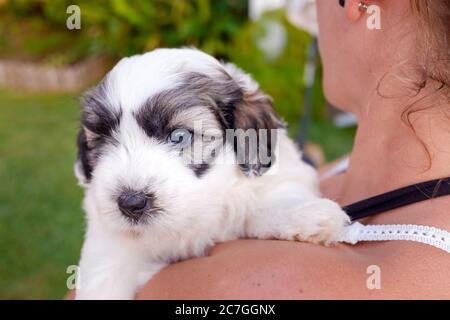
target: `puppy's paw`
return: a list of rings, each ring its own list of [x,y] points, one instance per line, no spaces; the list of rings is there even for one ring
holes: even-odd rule
[[[289,240],[293,240],[309,242],[320,244],[328,245],[334,241],[342,231],[344,227],[350,223],[350,220],[348,216],[340,207],[337,203],[327,199],[319,199],[319,200],[311,202],[297,208],[297,214],[293,216],[294,224],[290,226],[289,233],[287,237]]]

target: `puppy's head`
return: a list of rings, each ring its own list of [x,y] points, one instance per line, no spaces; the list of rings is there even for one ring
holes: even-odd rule
[[[272,130],[284,126],[274,113],[270,98],[262,93],[252,79],[232,65],[220,63],[211,56],[193,49],[159,49],[143,55],[122,59],[97,86],[84,95],[81,128],[78,137],[78,160],[76,166],[76,174],[80,182],[86,189],[85,206],[89,214],[95,214],[113,227],[142,231],[151,228],[181,228],[192,221],[193,215],[220,207],[220,203],[225,199],[226,186],[239,179],[246,179],[261,174],[274,163],[272,152],[273,147]],[[248,145],[249,129],[257,133],[253,153]],[[260,154],[268,154],[269,161],[262,162]],[[267,138],[262,138],[258,135],[262,130]]]

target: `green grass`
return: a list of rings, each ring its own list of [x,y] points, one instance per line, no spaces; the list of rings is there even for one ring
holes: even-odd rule
[[[79,106],[75,95],[38,95],[22,94],[0,91],[0,277],[0,298],[48,298],[59,299],[66,293],[66,266],[77,264],[83,236],[84,224],[84,215],[81,209],[82,190],[77,186],[73,173],[73,166],[76,156],[75,138],[78,126]],[[350,150],[354,130],[338,130],[325,120],[316,119],[311,126],[310,134],[313,141],[322,145],[329,160],[344,154]],[[279,109],[286,120],[294,126],[290,133],[294,133],[298,119],[296,112]],[[281,96],[274,95],[275,104],[289,105]]]
[[[0,261],[0,298],[61,298],[67,290],[65,286],[66,270],[68,265],[77,264],[83,233],[83,214],[80,208],[81,190],[77,187],[72,168],[76,154],[75,145],[75,138],[77,130],[78,106],[74,97],[62,95],[56,96],[29,96],[0,92]]]

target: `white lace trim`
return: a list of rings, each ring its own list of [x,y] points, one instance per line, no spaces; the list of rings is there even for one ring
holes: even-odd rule
[[[398,240],[419,242],[430,245],[450,253],[450,232],[433,227],[417,225],[363,225],[357,222],[356,222],[345,228],[337,240],[339,242],[354,244],[363,241],[383,241]]]

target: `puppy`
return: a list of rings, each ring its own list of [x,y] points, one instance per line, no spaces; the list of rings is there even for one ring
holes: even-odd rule
[[[145,54],[122,59],[96,87],[86,93],[83,100],[83,111],[78,139],[78,159],[75,170],[79,182],[85,189],[84,206],[87,216],[87,231],[81,255],[77,299],[132,299],[139,287],[170,262],[204,255],[214,243],[240,238],[275,239],[330,243],[350,220],[335,202],[320,197],[315,169],[301,161],[301,155],[292,141],[288,138],[283,124],[275,114],[269,97],[262,92],[250,76],[230,64],[223,64],[203,52],[193,49],[158,49]]]

